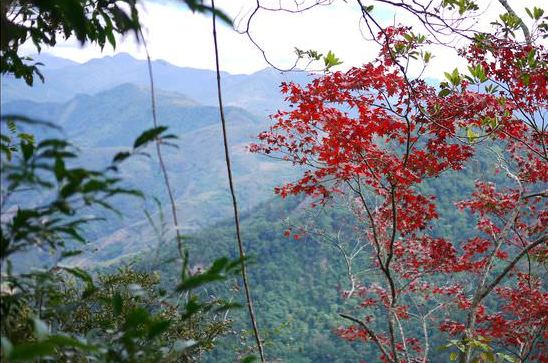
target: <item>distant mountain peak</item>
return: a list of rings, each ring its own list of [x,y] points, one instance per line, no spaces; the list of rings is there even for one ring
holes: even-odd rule
[[[120,52],[122,53],[117,53],[110,57],[116,60],[133,61],[141,61],[130,54],[125,52]]]
[[[113,55],[108,55],[97,58],[93,58],[84,63],[84,65],[88,64],[108,64],[113,63],[119,64],[139,62],[140,60],[134,57],[128,53],[123,52],[117,53]]]
[[[281,71],[271,67],[267,67],[253,73],[254,74],[282,74],[285,73]]]
[[[134,59],[136,58],[126,52],[120,52],[115,54],[111,57],[116,58],[130,58]]]

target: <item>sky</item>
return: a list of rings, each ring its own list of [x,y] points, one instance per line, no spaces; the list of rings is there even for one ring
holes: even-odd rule
[[[374,43],[364,39],[361,13],[356,1],[332,0],[328,6],[319,6],[297,14],[285,12],[260,12],[254,17],[250,27],[253,37],[263,49],[271,63],[280,68],[290,67],[295,59],[294,48],[313,49],[325,54],[331,50],[344,62],[338,69],[345,70],[353,66],[359,66],[373,59],[378,49]],[[214,59],[211,16],[191,13],[184,5],[174,0],[146,0],[142,4],[141,17],[150,54],[153,59],[162,59],[178,66],[211,69],[215,67]],[[248,38],[226,24],[218,24],[218,37],[221,69],[231,73],[251,73],[268,67],[260,51]],[[133,34],[123,38],[119,37],[116,50],[107,45],[102,51],[98,46],[80,46],[75,40],[61,41],[53,48],[43,49],[46,53],[80,62],[122,52],[128,53],[137,58],[145,59],[144,48],[136,42]],[[430,47],[435,56],[425,73],[425,77],[442,78],[445,71],[465,67],[451,47]],[[254,6],[256,0],[217,0],[216,6],[234,19],[235,28],[242,29]],[[412,26],[415,32],[424,33],[420,26],[409,14],[394,12],[394,8],[376,6],[372,14],[384,24],[401,23]],[[476,21],[481,29],[487,29],[489,22],[503,11],[497,0],[479,0],[486,9]],[[543,3],[539,0],[513,0],[515,11],[522,12],[523,7]],[[276,7],[281,2],[285,8],[294,8],[295,0],[260,0],[265,4]],[[24,50],[26,54],[36,53],[31,44],[26,44]],[[299,0],[305,6],[316,0]],[[464,43],[455,43],[460,47]]]

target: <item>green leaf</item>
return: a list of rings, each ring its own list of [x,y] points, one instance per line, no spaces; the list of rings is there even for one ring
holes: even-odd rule
[[[61,158],[56,158],[54,166],[54,173],[56,178],[58,182],[62,181],[65,175],[65,171],[66,171],[64,160]]]
[[[226,276],[219,273],[211,272],[206,272],[201,274],[189,277],[184,281],[177,286],[177,291],[181,292],[193,289],[203,285],[209,283],[216,281],[225,280]]]
[[[452,344],[444,344],[446,345],[438,346],[437,349],[439,351],[444,351],[450,348],[451,346],[452,348]]]
[[[27,133],[19,133],[18,136],[21,140],[25,141],[32,144],[36,144],[35,143],[34,135]]]
[[[444,73],[445,77],[452,85],[456,86],[460,83],[461,79],[460,74],[457,68],[455,68],[451,73],[445,72]]]
[[[234,309],[238,309],[244,307],[240,304],[238,303],[226,303],[215,309],[213,309],[214,314],[215,313],[220,313],[224,312],[228,310]]]
[[[104,191],[108,190],[108,184],[105,182],[99,180],[93,179],[83,185],[82,190],[83,193],[87,193],[99,191]]]
[[[472,143],[478,138],[478,134],[475,133],[471,128],[467,128],[466,131],[466,135],[468,139],[469,142]]]
[[[237,270],[241,265],[241,259],[230,260],[226,257],[221,257],[213,262],[210,268],[204,272],[200,274],[192,276],[186,276],[185,272],[182,273],[182,281],[176,288],[178,292],[189,290],[211,282],[218,281],[226,279],[228,274]],[[186,265],[183,270],[184,271],[186,269]],[[184,264],[188,263],[186,260]]]
[[[160,335],[166,331],[172,323],[168,320],[160,320],[154,322],[149,325],[148,330],[148,339],[152,339]]]
[[[336,57],[334,53],[331,51],[330,50],[326,56],[324,56],[324,62],[326,69],[330,69],[331,67],[339,65],[343,63],[340,59]]]
[[[458,357],[458,354],[455,352],[451,352],[450,355],[450,361],[456,361]]]
[[[205,13],[210,13],[214,14],[220,18],[225,23],[230,26],[232,25],[232,19],[227,15],[223,12],[217,9],[213,9],[211,6],[202,4],[201,1],[193,0],[184,0],[185,4],[189,7],[190,10],[194,12]]]
[[[106,30],[106,36],[109,42],[113,48],[116,48],[116,41],[115,37],[111,28]]]
[[[75,194],[79,188],[80,186],[81,180],[74,180],[74,177],[73,180],[62,187],[59,192],[60,197],[65,199]]]
[[[89,296],[94,292],[96,291],[96,288],[93,282],[91,275],[82,269],[77,267],[60,267],[64,270],[70,274],[81,280],[85,283],[86,287],[86,288],[83,293],[83,298],[85,298]]]
[[[113,312],[115,316],[119,316],[121,314],[123,306],[123,301],[122,297],[118,291],[116,291],[113,296],[111,301],[113,309]]]
[[[126,321],[125,323],[127,328],[135,328],[140,325],[148,322],[150,316],[148,312],[143,308],[134,308],[126,317]]]
[[[30,160],[30,159],[34,153],[35,148],[33,144],[23,141],[22,141],[20,145],[24,160],[26,161]]]
[[[409,34],[405,33],[407,34],[403,34],[404,39],[408,41],[408,42],[412,42],[414,40],[414,36],[411,34]]]
[[[7,120],[7,126],[10,132],[14,134],[17,132],[17,128],[14,119],[10,118],[8,119]]]
[[[167,130],[167,127],[163,126],[160,126],[144,131],[135,141],[133,146],[135,150],[136,149],[147,144],[148,143],[158,138],[163,132]]]
[[[535,49],[532,49],[532,50],[528,52],[527,57],[527,62],[529,66],[534,66],[535,64],[535,59],[536,53]]]
[[[518,359],[507,354],[503,353],[496,353],[496,355],[500,357],[506,361],[513,363],[518,363],[519,361]]]
[[[112,163],[118,163],[126,159],[131,156],[131,153],[129,152],[118,152],[114,157],[112,161]]]
[[[206,272],[209,273],[217,273],[223,270],[224,267],[228,265],[229,261],[230,260],[226,257],[221,257],[214,261],[212,265],[208,271]]]
[[[63,335],[57,334],[58,335],[53,335],[48,338],[48,341],[52,343],[57,346],[66,347],[70,347],[75,348],[86,351],[94,351],[98,349],[96,347],[73,337],[67,335]]]
[[[241,363],[251,363],[257,361],[257,357],[253,355],[249,355],[245,357],[241,360]]]
[[[68,251],[63,251],[61,254],[61,259],[67,258],[79,255],[83,253],[83,251],[81,250],[70,250]]]
[[[43,341],[39,342],[27,342],[16,345],[11,352],[8,357],[8,361],[30,361],[40,357],[53,354],[55,351],[55,345],[48,341]]]
[[[440,92],[438,94],[439,97],[445,97],[451,93],[451,90],[447,88],[440,90]]]
[[[534,7],[533,12],[533,16],[535,20],[537,20],[541,19],[544,13],[544,10],[542,8]]]

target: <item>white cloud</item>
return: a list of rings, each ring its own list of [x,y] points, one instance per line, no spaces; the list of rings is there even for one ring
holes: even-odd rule
[[[269,12],[261,12],[253,19],[251,33],[273,63],[283,68],[291,65],[294,59],[294,47],[306,49],[315,49],[322,52],[333,51],[348,64],[354,65],[369,61],[375,53],[370,44],[364,43],[358,30],[360,14],[355,7],[342,1],[336,2],[328,7],[321,7],[297,14]],[[214,62],[211,17],[199,14],[194,14],[179,5],[175,5],[171,2],[146,2],[141,17],[144,24],[148,47],[152,58],[163,59],[180,66],[214,69]],[[220,24],[218,34],[222,69],[234,73],[250,73],[264,68],[268,66],[258,49],[252,45],[248,38],[225,25]],[[74,41],[62,43],[54,48],[46,49],[49,53],[81,62],[104,55],[110,55],[116,52],[127,52],[138,58],[146,58],[143,48],[135,43],[131,35],[120,41],[115,52],[107,46],[102,53],[98,47],[86,46],[82,48]],[[217,6],[238,20],[250,12],[254,2],[247,0],[220,0]],[[34,52],[31,46],[26,52]]]
[[[251,33],[259,44],[263,47],[270,60],[279,67],[289,67],[294,59],[294,47],[305,49],[315,49],[321,52],[331,50],[344,61],[342,70],[352,66],[358,66],[372,59],[377,54],[377,48],[374,43],[364,40],[360,31],[360,11],[355,1],[334,0],[331,5],[317,7],[302,13],[292,14],[285,12],[259,12],[251,24]],[[174,1],[146,1],[141,16],[150,53],[153,59],[162,59],[180,66],[214,69],[214,58],[210,16],[192,13]],[[222,69],[232,73],[250,73],[264,68],[268,66],[258,49],[252,45],[245,35],[241,35],[226,25],[220,25],[218,33]],[[130,35],[119,41],[115,52],[108,45],[102,52],[98,47],[88,46],[82,47],[75,41],[60,42],[55,48],[44,49],[48,53],[81,62],[91,59],[120,52],[127,52],[138,58],[145,58],[144,48],[136,43],[134,36]],[[444,71],[463,66],[453,49],[444,47],[433,47],[436,57],[425,75],[440,78]],[[217,6],[238,20],[245,19],[253,8],[256,0],[217,0]],[[386,24],[394,21],[411,25],[418,32],[422,32],[419,23],[408,14],[396,11],[392,8],[378,6],[373,13]],[[502,9],[496,0],[491,3],[485,2],[481,3],[488,9],[479,19],[479,26],[485,29]],[[519,2],[520,9],[526,6],[538,5],[538,1],[527,0]],[[26,53],[33,53],[34,49],[29,45],[25,45]],[[281,0],[277,0],[268,5],[277,6]],[[286,4],[295,4],[290,0]]]

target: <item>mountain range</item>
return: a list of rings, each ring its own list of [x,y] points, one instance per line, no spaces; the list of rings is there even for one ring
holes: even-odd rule
[[[125,53],[91,60],[82,64],[45,54],[33,56],[34,60],[44,64],[41,70],[45,78],[45,84],[36,79],[34,86],[30,87],[20,80],[6,77],[2,77],[2,103],[23,99],[41,102],[67,102],[78,94],[86,94],[90,95],[110,89],[125,83],[148,87],[149,79],[146,61],[136,59]],[[284,103],[279,91],[281,82],[290,80],[301,83],[306,82],[308,75],[303,72],[282,73],[270,67],[249,75],[242,74],[238,75],[221,72],[224,100],[225,105],[239,107],[263,117],[275,112]],[[162,60],[151,61],[155,86],[159,89],[179,93],[190,97],[203,105],[217,105],[216,82],[216,75],[214,71],[176,66]]]
[[[43,72],[46,82],[30,88],[21,80],[2,78],[2,114],[21,114],[32,118],[49,121],[61,126],[63,133],[59,135],[46,130],[33,131],[38,138],[62,136],[81,148],[83,165],[98,168],[106,166],[116,152],[128,148],[139,134],[153,125],[146,62],[135,59],[125,53],[111,57],[105,57],[80,64],[51,56],[40,56],[35,58],[44,63]],[[176,148],[164,147],[167,169],[172,182],[184,234],[189,233],[228,217],[231,210],[218,109],[215,105],[215,73],[211,71],[177,67],[162,61],[154,61],[158,124],[168,126],[168,132],[177,135]],[[227,104],[225,109],[235,182],[241,207],[244,211],[271,197],[274,185],[291,180],[294,173],[287,165],[247,152],[246,147],[260,131],[267,127],[265,104],[269,110],[284,104],[276,86],[287,77],[272,70],[265,70],[249,75],[237,75],[223,74]],[[129,187],[146,191],[148,201],[128,200],[121,202],[123,219],[111,217],[108,223],[99,224],[87,232],[92,242],[88,247],[94,251],[78,263],[107,263],[138,253],[145,246],[155,243],[155,231],[142,211],[147,208],[154,219],[166,218],[151,201],[156,197],[165,209],[168,200],[156,157],[151,148],[149,157],[136,157],[121,167],[121,176]],[[128,240],[129,235],[140,235],[140,240]],[[307,75],[297,74],[302,82]]]

